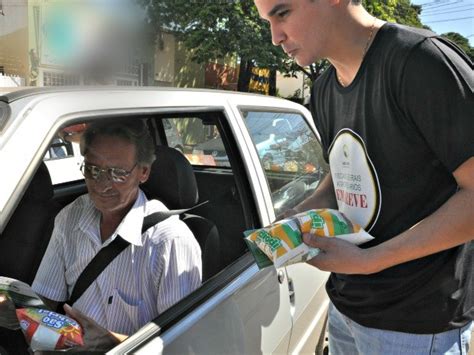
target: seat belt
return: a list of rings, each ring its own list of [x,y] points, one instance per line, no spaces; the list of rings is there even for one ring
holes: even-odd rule
[[[131,244],[119,235],[117,237],[107,246],[101,249],[88,264],[77,280],[73,290],[69,299],[66,303],[72,306],[88,288],[92,283],[113,260],[125,249]],[[156,212],[144,217],[142,228],[142,234],[151,227],[165,220],[174,215],[180,215],[205,204],[209,201],[205,201],[190,208]],[[58,306],[60,312],[62,307]]]

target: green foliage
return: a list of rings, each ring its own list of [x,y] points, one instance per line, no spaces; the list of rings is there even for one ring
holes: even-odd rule
[[[417,27],[423,27],[423,26],[419,18],[421,11],[421,6],[414,5],[410,3],[410,0],[363,0],[363,3],[368,12],[380,19],[391,22]]]
[[[321,61],[306,68],[299,67],[292,59],[288,58],[280,48],[272,45],[269,26],[259,18],[258,12],[252,0],[231,1],[227,0],[199,1],[193,0],[137,0],[146,6],[151,26],[156,34],[163,30],[173,32],[193,54],[192,59],[200,63],[231,57],[238,57],[242,63],[251,63],[256,66],[278,70],[291,76],[299,71],[303,72],[314,81],[328,66],[328,61]],[[383,20],[416,27],[425,27],[420,20],[421,6],[411,4],[410,0],[363,0],[363,4],[369,13]],[[472,48],[454,35],[453,40],[457,43],[472,57]]]
[[[447,38],[454,42],[455,43],[470,57],[471,61],[474,61],[474,48],[470,46],[469,41],[468,39],[464,37],[460,34],[455,32],[451,32],[447,33],[441,35]]]
[[[395,9],[397,0],[363,0],[363,4],[367,11],[376,17],[383,20],[391,22],[396,22],[395,15]]]
[[[281,69],[285,64],[286,56],[280,48],[272,45],[269,27],[259,18],[258,13],[252,1],[212,1],[168,0],[152,0],[147,4],[150,21],[155,24],[156,31],[166,30],[174,32],[178,39],[182,41],[186,47],[193,50],[193,59],[199,63],[203,63],[213,60],[237,55],[246,60],[252,60],[256,66]]]

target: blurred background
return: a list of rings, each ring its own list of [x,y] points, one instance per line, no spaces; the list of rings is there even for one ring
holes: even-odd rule
[[[302,103],[307,102],[311,84],[327,67],[328,63],[323,60],[305,68],[299,67],[278,48],[271,45],[269,27],[261,21],[252,1],[215,0],[211,1],[167,0],[0,0],[0,87],[14,88],[28,86],[66,86],[89,85],[192,87],[252,92],[283,97]],[[365,7],[375,16],[388,21],[428,28],[453,40],[473,59],[474,0],[364,0]]]

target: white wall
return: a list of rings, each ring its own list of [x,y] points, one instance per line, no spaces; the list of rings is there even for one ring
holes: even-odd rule
[[[0,87],[16,87],[25,86],[25,79],[21,77],[17,76],[12,76],[4,75],[0,73]]]
[[[309,89],[304,83],[304,73],[298,73],[296,78],[288,77],[290,78],[284,77],[282,73],[277,72],[276,85],[279,92],[280,96],[285,97],[289,97],[294,95],[295,91],[299,89],[302,96],[305,97],[309,95]],[[304,84],[304,89],[303,87]]]

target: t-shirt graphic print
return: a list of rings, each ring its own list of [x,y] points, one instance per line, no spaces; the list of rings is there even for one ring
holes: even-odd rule
[[[376,222],[380,213],[381,205],[381,196],[379,180],[376,171],[368,154],[363,140],[358,134],[349,129],[342,129],[336,136],[329,150],[329,159],[334,187],[339,210],[345,214],[350,220],[357,223],[369,232]]]

